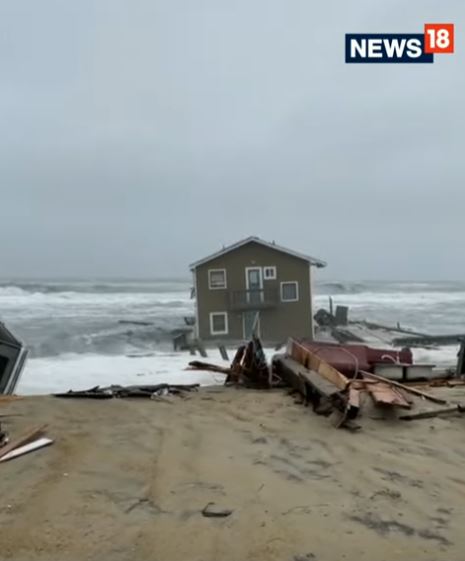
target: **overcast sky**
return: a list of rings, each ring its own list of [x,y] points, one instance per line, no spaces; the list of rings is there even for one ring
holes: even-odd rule
[[[0,0],[0,276],[163,276],[188,274],[188,264],[245,236],[256,235],[328,261],[323,277],[346,279],[465,279],[463,247],[465,236],[465,69],[464,56],[465,2],[461,0],[355,0],[349,1],[265,0]],[[422,32],[424,22],[455,22],[456,54],[437,55],[433,65],[345,65],[344,34],[348,32]]]

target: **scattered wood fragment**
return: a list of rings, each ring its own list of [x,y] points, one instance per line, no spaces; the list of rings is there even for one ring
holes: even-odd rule
[[[0,457],[0,462],[4,462],[26,454],[41,448],[51,445],[54,442],[51,438],[42,437],[41,438],[17,447]]]
[[[185,392],[198,390],[199,384],[182,385],[176,384],[162,384],[152,385],[134,385],[126,386],[114,385],[107,387],[101,388],[97,386],[88,390],[79,391],[69,390],[68,392],[53,394],[55,397],[64,398],[78,398],[101,399],[124,398],[151,398],[155,396],[174,395],[181,395]]]
[[[219,508],[214,502],[210,502],[201,510],[203,517],[217,517],[221,518],[230,516],[234,511],[230,509]]]
[[[217,365],[196,360],[189,362],[189,366],[188,366],[187,370],[196,370],[209,371],[216,372],[228,375],[231,374],[232,371],[230,367],[225,367]]]
[[[19,437],[11,441],[0,449],[0,460],[10,452],[15,449],[31,442],[43,436],[43,434],[47,427],[47,425],[42,425],[42,426],[32,429],[26,431]]]
[[[376,405],[385,406],[397,406],[405,408],[410,408],[411,404],[402,393],[400,389],[394,387],[388,383],[380,381],[376,381],[376,383],[367,384],[366,388]]]
[[[385,383],[391,386],[404,390],[404,391],[431,401],[440,404],[448,404],[448,401],[417,389],[406,385],[396,381],[390,380],[381,376],[366,372],[362,372],[363,377],[369,380],[377,380]]]

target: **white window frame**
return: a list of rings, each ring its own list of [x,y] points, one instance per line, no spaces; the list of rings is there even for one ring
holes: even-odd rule
[[[276,280],[277,278],[277,270],[276,266],[264,266],[263,269],[263,279],[266,280]],[[266,273],[267,270],[271,270],[272,272],[272,276],[267,276]]]
[[[210,334],[213,335],[227,335],[229,332],[228,317],[228,313],[226,312],[212,312],[209,314],[210,328]],[[218,316],[216,315],[220,315],[224,317],[225,321],[225,330],[217,331],[214,330],[213,320],[213,316]]]
[[[298,281],[284,281],[280,283],[280,296],[281,302],[295,302],[299,301],[299,285]],[[296,298],[294,299],[284,299],[283,296],[283,285],[285,285],[286,284],[294,284],[296,288]]]
[[[222,290],[227,289],[227,276],[226,269],[209,269],[208,272],[208,280],[209,290]],[[221,272],[224,274],[224,286],[220,286],[220,287],[211,285],[211,273],[218,273]]]

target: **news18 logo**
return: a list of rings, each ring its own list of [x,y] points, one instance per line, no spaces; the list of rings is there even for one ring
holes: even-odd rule
[[[345,34],[345,63],[434,63],[434,54],[449,54],[454,52],[454,24],[436,23],[432,24],[424,24],[424,34]]]

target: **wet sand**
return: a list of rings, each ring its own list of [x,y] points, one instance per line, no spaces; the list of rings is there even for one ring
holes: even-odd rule
[[[56,440],[52,446],[0,465],[0,560],[92,560],[233,561],[387,560],[463,560],[465,491],[465,418],[431,419],[412,422],[377,420],[367,415],[360,420],[363,428],[358,434],[332,428],[330,420],[296,404],[286,392],[207,388],[184,399],[92,401],[31,397],[0,405],[0,414],[21,414],[6,420],[5,427],[13,437],[28,427],[48,423],[48,435]],[[209,501],[234,512],[226,518],[206,518],[201,512]],[[440,394],[465,398],[465,390],[436,390]]]

